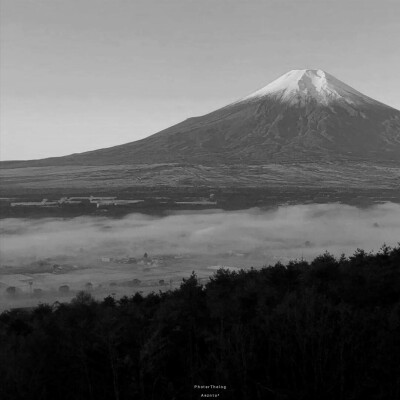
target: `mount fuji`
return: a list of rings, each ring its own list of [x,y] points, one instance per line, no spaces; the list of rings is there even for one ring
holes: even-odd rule
[[[4,162],[2,167],[25,166],[139,164],[172,163],[183,163],[207,165],[224,164],[253,164],[284,161],[308,161],[347,159],[376,161],[383,160],[400,161],[400,112],[361,93],[324,71],[305,69],[290,71],[266,86],[235,102],[206,115],[189,119],[141,140],[113,147],[61,157],[21,162]]]

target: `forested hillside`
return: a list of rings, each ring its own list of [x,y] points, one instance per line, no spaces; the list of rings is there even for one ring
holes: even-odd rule
[[[377,254],[369,254],[359,249],[352,257],[337,259],[326,253],[309,263],[301,260],[269,267],[231,272],[220,269],[205,286],[199,283],[194,272],[178,290],[144,296],[137,294],[117,300],[109,297],[98,303],[87,293],[81,293],[69,304],[42,305],[32,310],[13,310],[0,315],[0,399],[103,400],[141,399],[145,400],[199,399],[208,395],[217,395],[221,399],[316,399],[320,400],[393,399],[400,398],[400,247],[392,249],[383,247]],[[195,390],[193,385],[222,385],[227,389],[209,390]]]

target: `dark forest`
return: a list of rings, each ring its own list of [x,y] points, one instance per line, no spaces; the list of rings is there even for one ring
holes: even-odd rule
[[[203,286],[194,274],[184,280],[177,290],[143,296],[139,293],[116,300],[112,296],[98,302],[88,293],[81,291],[71,303],[49,305],[43,304],[33,309],[15,309],[0,314],[0,399],[86,400],[127,399],[150,400],[197,399],[209,397],[224,399],[329,400],[400,399],[400,246],[393,248],[383,246],[378,253],[367,253],[358,249],[353,256],[336,258],[326,252],[310,262],[299,260],[258,269],[248,269],[235,272],[221,269]],[[194,385],[220,385],[223,389],[196,389]]]

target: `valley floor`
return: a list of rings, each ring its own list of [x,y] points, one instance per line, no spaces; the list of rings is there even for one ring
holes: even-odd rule
[[[400,202],[400,165],[395,163],[384,163],[374,164],[363,162],[335,162],[270,164],[264,165],[221,165],[209,166],[168,164],[146,165],[72,166],[0,169],[1,190],[0,195],[1,217],[39,217],[52,216],[103,215],[119,216],[134,212],[141,212],[155,214],[168,210],[217,208],[222,209],[244,209],[254,207],[274,207],[284,204],[325,203],[338,202],[361,206],[387,201]],[[41,201],[45,198],[57,201],[65,196],[115,196],[119,201],[118,206],[102,207],[101,211],[95,207],[72,207],[65,204],[61,207],[11,208],[11,202],[34,201]],[[143,200],[135,204],[133,200]]]

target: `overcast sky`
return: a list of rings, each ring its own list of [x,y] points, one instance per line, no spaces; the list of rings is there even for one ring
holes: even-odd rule
[[[28,159],[62,155],[110,146],[137,140],[190,117],[204,114],[238,99],[267,84],[274,79],[292,69],[321,68],[367,95],[400,110],[400,1],[396,0],[261,0],[144,0],[1,0],[0,159]]]

